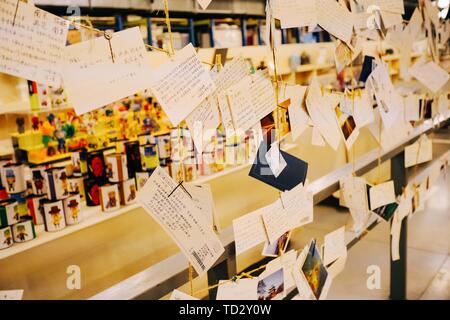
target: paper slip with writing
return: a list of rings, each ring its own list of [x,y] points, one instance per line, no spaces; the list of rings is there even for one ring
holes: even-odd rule
[[[355,97],[354,119],[357,127],[362,128],[374,122],[373,102],[367,90],[364,90],[360,97]]]
[[[341,133],[336,118],[334,110],[339,101],[337,100],[335,105],[331,98],[326,94],[323,96],[318,82],[316,78],[314,78],[311,83],[306,101],[308,112],[314,124],[318,129],[325,140],[334,150],[338,149],[341,139]]]
[[[412,166],[430,161],[433,159],[433,145],[432,140],[425,136],[422,136],[419,141],[415,142],[414,144],[410,145],[405,148],[405,169]]]
[[[283,101],[290,100],[290,104],[288,108],[289,117],[290,121],[292,139],[294,140],[298,139],[307,128],[310,120],[308,115],[302,107],[306,94],[307,86],[295,85],[297,86],[287,86],[281,90],[280,95],[280,100]]]
[[[266,210],[262,215],[265,228],[270,243],[276,241],[285,233],[309,223],[313,222],[313,194],[306,189],[302,184],[301,184],[290,191],[285,192],[281,195],[281,199],[277,200],[273,205],[272,210]]]
[[[216,300],[241,300],[245,301],[252,300],[257,300],[257,294],[258,278],[252,279],[240,279],[235,282],[219,281],[220,286],[218,287]]]
[[[221,120],[225,128],[226,132],[234,132],[235,129],[227,95],[226,94],[226,90],[231,86],[237,83],[250,74],[248,66],[244,59],[240,55],[231,61],[227,63],[225,67],[218,73],[213,77],[215,83],[217,88],[216,95],[220,112]]]
[[[402,0],[358,0],[358,4],[364,8],[366,11],[371,5],[378,7],[380,10],[393,13],[403,14],[405,13],[404,8],[404,1]]]
[[[324,255],[323,259],[326,266],[342,256],[346,255],[347,250],[345,240],[345,226],[344,226],[324,236]]]
[[[353,29],[353,23],[352,14],[345,8],[339,3],[333,0],[316,0],[316,11],[319,25],[325,30],[330,33],[337,38],[347,43],[350,43],[352,37]]]
[[[270,150],[266,153],[265,157],[268,164],[273,174],[277,179],[280,174],[281,174],[286,167],[287,165],[286,161],[280,152],[279,145],[278,143],[274,143],[273,145],[272,143]]]
[[[203,10],[206,10],[208,6],[209,6],[212,1],[213,0],[197,0],[198,4],[199,3]]]
[[[158,101],[168,116],[172,124],[176,126],[183,120],[210,95],[217,89],[208,70],[203,67],[192,44],[189,44],[181,50],[177,52],[173,60],[156,69],[152,69],[152,81],[150,88]]]
[[[214,225],[214,203],[212,194],[211,189],[209,184],[205,184],[197,185],[188,183],[184,185],[184,186],[191,196],[193,201],[195,202],[195,206],[202,212],[205,218],[212,229]]]
[[[450,79],[450,75],[436,63],[432,61],[426,63],[423,61],[419,61],[409,69],[410,74],[416,78],[420,82],[431,91],[434,93],[436,93],[443,88]]]
[[[373,210],[379,208],[388,204],[395,203],[396,199],[394,185],[394,181],[390,181],[371,187],[369,191],[370,199],[370,209]]]
[[[200,300],[196,298],[189,295],[178,290],[174,290],[171,295],[170,300],[176,300],[187,301],[192,300],[192,301],[196,300]]]
[[[149,78],[151,78],[151,70],[148,64],[146,51],[139,28],[136,27],[115,33],[110,41],[113,52],[114,62],[113,62],[109,41],[104,37],[100,37],[66,47],[66,61],[63,71],[63,80],[70,99],[78,115],[83,114],[144,90],[149,87]]]
[[[234,220],[233,221],[233,227],[235,240],[236,252],[236,256],[258,245],[267,241],[267,237],[262,218],[262,214],[266,211],[272,210],[272,206],[267,206]]]
[[[197,152],[201,153],[204,149],[206,145],[210,142],[211,138],[216,136],[217,128],[220,124],[220,117],[217,98],[215,96],[207,98],[186,118],[186,122],[190,130]]]
[[[389,71],[387,65],[380,62],[370,75],[368,79],[368,84],[372,93],[375,95],[377,101],[378,107],[383,123],[385,129],[388,130],[397,122],[398,118],[401,113],[403,105],[403,100],[399,93],[395,89],[394,85],[393,85],[389,75]]]
[[[368,210],[367,193],[367,181],[362,177],[354,177],[351,175],[348,176],[340,181],[340,186],[342,191],[342,195],[344,199],[344,204],[349,208],[361,210]]]
[[[285,285],[286,291],[295,286],[295,280],[292,274],[297,258],[297,253],[295,250],[291,250],[283,255],[269,262],[266,267],[266,271],[274,271],[283,268]]]
[[[68,21],[35,7],[31,4],[16,0],[2,0],[0,4],[0,72],[5,73],[30,80],[50,86],[59,87],[61,83],[61,76],[64,53],[68,31]]]
[[[213,231],[210,225],[202,212],[197,207],[195,203],[189,196],[181,186],[177,188],[177,184],[162,168],[158,167],[153,173],[145,185],[138,195],[138,199],[144,208],[164,229],[173,239],[191,263],[199,275],[201,275],[208,271],[224,251],[221,241]]]
[[[23,296],[24,290],[6,290],[4,291],[0,291],[0,300],[22,300],[23,298]]]
[[[227,91],[229,101],[232,115],[234,121],[235,129],[244,131],[250,128],[263,118],[272,112],[276,107],[275,92],[271,80],[267,77],[265,73],[261,71],[257,71],[256,73],[248,76],[243,79],[238,83],[229,88]]]
[[[316,0],[304,0],[300,1],[296,0],[272,0],[271,3],[274,17],[280,20],[281,24],[281,28],[285,29],[288,28],[297,28],[311,26],[315,25],[317,23],[316,12]]]

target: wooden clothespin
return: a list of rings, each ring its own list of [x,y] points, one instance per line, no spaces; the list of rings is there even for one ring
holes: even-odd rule
[[[217,70],[220,71],[222,68],[222,56],[219,54],[218,53],[215,57],[215,65],[217,66]]]
[[[104,31],[104,36],[105,38],[108,42],[110,50],[112,62],[115,63],[114,51],[113,50],[111,42],[113,36],[113,32],[109,30],[105,30],[107,31]]]

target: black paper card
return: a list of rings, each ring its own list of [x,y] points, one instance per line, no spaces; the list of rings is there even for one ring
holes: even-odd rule
[[[269,148],[266,142],[263,142],[260,147],[254,163],[249,173],[250,176],[267,184],[283,192],[291,190],[301,183],[304,183],[306,179],[308,168],[308,164],[301,160],[281,150],[280,151],[287,164],[286,168],[281,173],[278,177],[274,176],[266,160],[265,156],[267,153]]]

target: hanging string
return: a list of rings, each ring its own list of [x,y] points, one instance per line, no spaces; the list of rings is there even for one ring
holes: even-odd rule
[[[173,38],[171,24],[169,15],[169,11],[168,0],[164,0],[164,4],[165,16],[166,23],[168,30],[169,35],[170,47],[169,51],[172,56],[175,54],[174,49],[173,42]]]
[[[96,33],[100,35],[104,35],[104,31],[98,29],[92,26],[88,26],[84,24],[80,23],[70,20],[68,20],[70,24],[78,28],[82,28]],[[152,50],[157,51],[163,52],[167,54],[169,54],[168,51],[151,45],[145,44],[146,47]]]

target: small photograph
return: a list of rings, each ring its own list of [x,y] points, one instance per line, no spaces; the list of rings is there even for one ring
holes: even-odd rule
[[[342,112],[339,106],[335,108],[335,110],[336,116],[338,120],[339,125],[343,134],[344,139],[347,145],[351,140],[355,139],[353,134],[354,132],[356,135],[356,124],[353,116],[349,115],[346,114]]]
[[[372,210],[373,212],[382,218],[386,221],[389,221],[393,216],[399,205],[397,204],[399,203],[392,203],[387,205],[374,209],[376,210]]]
[[[321,257],[319,251],[316,246],[316,241],[312,241],[309,248],[307,256],[304,263],[302,267],[302,271],[316,299],[319,299],[325,284],[328,277],[328,272],[324,265]]]
[[[278,257],[283,254],[284,254],[287,248],[290,238],[291,234],[292,233],[288,232],[283,235],[275,242],[271,244],[270,245],[267,241],[263,249],[262,254],[263,256],[270,257]]]
[[[276,271],[265,277],[258,282],[257,290],[258,300],[274,300],[281,299],[283,295],[284,291],[284,276],[283,269],[281,268]]]

